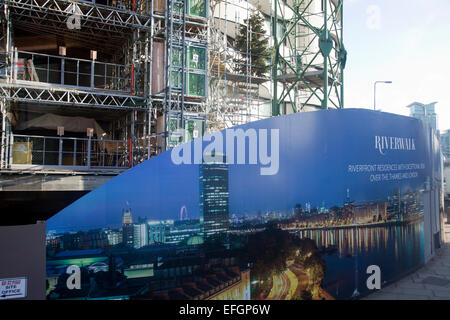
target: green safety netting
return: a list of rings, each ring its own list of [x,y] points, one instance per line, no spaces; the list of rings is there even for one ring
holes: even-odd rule
[[[189,10],[188,14],[197,16],[206,17],[206,11],[207,5],[206,0],[190,0],[189,3]]]

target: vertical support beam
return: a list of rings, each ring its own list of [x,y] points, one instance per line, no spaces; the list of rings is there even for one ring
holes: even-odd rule
[[[148,88],[147,112],[148,129],[147,132],[147,161],[151,156],[151,145],[150,140],[152,133],[152,106],[151,97],[152,93],[153,81],[153,26],[154,20],[153,15],[154,5],[154,1],[150,1],[150,28],[149,47],[150,45],[149,52],[149,65]],[[147,35],[148,37],[148,32]]]
[[[58,157],[58,166],[61,166],[62,164],[62,158],[63,142],[61,135],[59,138],[59,142]]]
[[[45,161],[46,147],[46,139],[44,136],[43,141],[43,154],[42,161],[42,165],[45,165]]]
[[[92,60],[91,63],[91,75],[90,84],[91,88],[94,88],[95,83],[94,79],[95,69],[95,60]],[[105,67],[106,69],[106,64]]]
[[[134,154],[135,136],[135,123],[136,111],[132,111],[131,114],[131,127],[130,141],[130,151],[131,162],[130,164],[132,168],[134,165]]]
[[[9,159],[8,164],[8,168],[13,162],[13,151],[12,151],[14,143],[14,137],[9,128],[8,127],[9,137],[9,142],[7,146],[7,156]]]
[[[328,54],[325,54],[322,49],[322,51],[324,61],[324,73],[323,77],[324,83],[324,87],[323,89],[324,93],[322,103],[322,109],[328,109]],[[329,39],[328,24],[327,25],[328,16],[327,18],[328,9],[327,11],[328,4],[328,0],[322,0],[324,3],[324,30],[325,40],[324,38],[325,43],[328,43]]]
[[[50,73],[50,56],[47,56],[47,60],[46,73],[46,81],[50,82],[49,71]],[[78,66],[77,68],[78,71]],[[78,63],[76,64],[78,65]]]
[[[73,165],[75,168],[76,164],[76,157],[77,151],[76,153],[77,147],[77,139],[74,139],[73,154]]]
[[[76,79],[76,86],[78,87],[80,84],[79,79],[80,81],[80,62],[81,61],[77,60],[77,64]],[[92,89],[94,88],[94,84],[93,71],[94,67],[95,66],[91,65],[91,79],[90,85]],[[47,70],[50,70],[50,58],[49,61],[49,69]]]
[[[6,22],[6,66],[10,65],[11,61],[10,57],[11,41],[11,23],[9,17],[9,11],[8,4],[4,2],[4,7]],[[6,68],[5,73],[7,83],[10,83],[10,78],[8,68]]]
[[[171,9],[171,0],[166,0],[165,21],[165,28],[166,32],[165,43],[164,68],[164,90],[163,113],[163,117],[162,132],[160,133],[161,141],[161,150],[162,152],[166,151],[167,138],[168,116],[167,114],[169,109],[168,104],[170,104],[170,77],[168,65],[170,62],[170,57],[171,53],[169,49],[170,45],[169,40],[170,42],[169,35],[170,31],[168,29],[170,25],[169,20],[169,12]]]
[[[65,79],[64,81],[65,66],[65,60],[63,56],[61,59],[61,85],[65,85],[64,84]],[[92,87],[93,80],[92,73],[91,76],[91,85]],[[92,71],[92,67],[91,65],[91,69]]]
[[[153,73],[153,41],[154,35],[153,37],[154,21],[153,13],[154,9],[154,1],[151,1],[150,16],[150,25],[149,46],[149,71],[148,92],[150,97],[152,95]]]
[[[277,16],[278,12],[277,7],[278,9],[278,0],[274,0],[275,4],[274,9],[273,30],[273,34],[275,53],[274,61],[272,69],[273,84],[273,88],[272,111],[272,116],[279,116],[279,106],[278,95],[277,91],[278,81],[277,77],[279,60],[279,46],[277,34],[277,25],[278,21]]]
[[[154,19],[153,15],[154,9],[154,1],[150,1],[150,35],[149,42],[150,40],[149,56],[149,71],[148,92],[149,94],[147,106],[148,108],[148,134],[147,149],[148,147],[147,154],[147,159],[150,159],[151,155],[151,131],[152,109],[152,105],[151,100],[153,80],[153,31]]]
[[[341,85],[340,90],[340,99],[341,105],[339,106],[343,109],[345,105],[344,102],[344,65],[343,61],[341,61],[340,68]],[[343,24],[344,24],[343,2],[343,0],[339,0],[341,19],[340,23],[341,25],[340,46],[340,50],[344,50],[344,31],[343,33],[344,28]]]
[[[185,78],[188,82],[190,80],[186,71],[186,51],[187,49],[185,45],[186,21],[186,13],[188,9],[187,0],[183,0],[182,23],[182,53],[181,57],[182,61],[181,66],[182,66],[181,79],[181,92],[180,119],[180,123],[178,127],[184,130],[184,98],[186,91]]]
[[[131,89],[130,91],[131,95],[133,95],[135,91],[134,90],[135,83],[134,80],[135,76],[134,78],[134,60],[131,65],[131,86],[130,84]]]
[[[87,166],[89,170],[91,166],[91,136],[89,136],[88,139],[88,144],[87,161]]]
[[[105,158],[105,152],[106,144],[103,140],[102,142],[102,147],[101,151],[102,155],[102,161],[101,165],[102,167],[106,167]]]
[[[6,103],[5,99],[0,99],[0,104],[2,120],[1,144],[0,168],[2,169],[6,168],[6,148],[7,143],[6,126]]]
[[[132,55],[131,68],[131,94],[133,95],[135,92],[135,70],[136,52],[136,47],[137,41],[138,35],[137,37],[138,30],[134,30],[133,33]],[[132,11],[135,12],[136,10],[136,0],[132,0]],[[135,21],[134,17],[133,16],[132,20],[133,24]]]
[[[148,107],[147,115],[148,119],[148,128],[147,153],[147,160],[150,159],[151,155],[151,133],[151,126],[152,114],[151,103]]]
[[[17,80],[18,64],[18,52],[17,47],[14,47],[14,52],[13,69],[13,78],[15,82]]]
[[[136,50],[136,31],[133,32],[132,52],[131,65],[131,69],[130,74],[131,72],[130,81],[130,91],[131,95],[134,95],[135,93],[135,70]]]
[[[129,139],[128,149],[129,153],[128,152],[129,160],[129,168],[133,167],[132,166],[133,161],[132,160],[132,140],[130,137]]]
[[[144,77],[143,88],[143,92],[142,94],[147,98],[149,97],[150,93],[149,88],[147,84],[149,83],[149,75],[151,76],[149,69],[149,45],[150,39],[149,41],[148,33],[144,31],[143,34],[144,34],[142,44],[143,42],[144,52],[144,58],[145,56],[144,64],[145,68],[144,69]],[[141,56],[142,52],[142,46],[141,44],[139,53]]]
[[[120,143],[116,142],[116,146],[115,161],[115,167],[119,167],[119,144]]]

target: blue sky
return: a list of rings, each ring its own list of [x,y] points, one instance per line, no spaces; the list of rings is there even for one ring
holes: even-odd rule
[[[392,80],[393,84],[377,85],[377,107],[383,111],[409,115],[409,110],[404,107],[414,101],[426,103],[437,101],[438,125],[439,130],[450,129],[450,98],[449,94],[450,64],[448,60],[450,45],[450,0],[344,0],[344,43],[348,52],[348,58],[345,73],[345,104],[347,108],[373,108],[373,81],[378,80]]]

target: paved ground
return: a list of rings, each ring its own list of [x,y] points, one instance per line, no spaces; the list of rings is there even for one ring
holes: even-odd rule
[[[364,299],[369,300],[450,300],[450,224],[445,224],[445,242],[441,248],[437,251],[436,256],[420,269],[408,276],[372,294]]]

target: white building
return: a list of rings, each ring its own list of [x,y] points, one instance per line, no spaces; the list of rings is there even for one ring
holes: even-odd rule
[[[148,237],[148,226],[145,222],[140,224],[134,224],[134,241],[133,245],[136,249],[140,248],[149,244]]]

